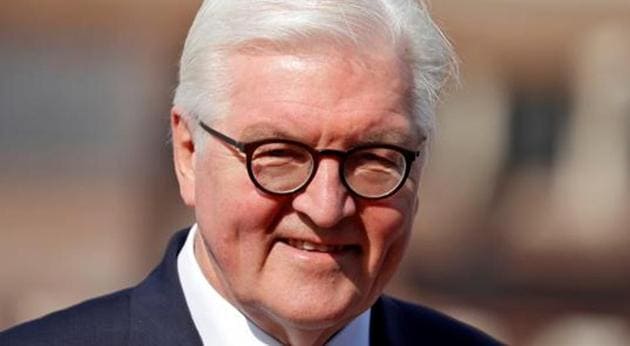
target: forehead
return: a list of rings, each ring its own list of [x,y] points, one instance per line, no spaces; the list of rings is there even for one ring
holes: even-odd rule
[[[238,135],[242,141],[273,137],[287,137],[316,144],[334,144],[347,145],[357,141],[371,141],[392,142],[396,144],[411,144],[420,137],[410,118],[409,106],[410,82],[404,66],[393,56],[381,56],[359,57],[346,52],[330,51],[316,54],[286,54],[280,53],[256,54],[234,54],[229,61],[231,84],[228,94],[229,110],[224,124],[231,134]]]

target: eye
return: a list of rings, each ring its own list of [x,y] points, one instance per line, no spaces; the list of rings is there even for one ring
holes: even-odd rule
[[[313,168],[313,160],[309,151],[304,146],[293,143],[280,142],[264,143],[256,148],[252,154],[250,164],[250,171],[253,175],[255,180],[268,191],[283,193],[294,190],[306,182]]]
[[[275,149],[260,153],[260,155],[262,155],[272,157],[292,157],[296,156],[296,155],[295,151],[289,150],[286,148],[282,148],[284,149]]]
[[[270,143],[262,145],[253,152],[252,159],[256,165],[262,165],[267,166],[289,164],[298,164],[310,161],[310,154],[303,148],[294,144],[288,143]]]

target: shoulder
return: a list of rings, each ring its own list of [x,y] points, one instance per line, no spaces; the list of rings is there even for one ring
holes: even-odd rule
[[[378,340],[378,344],[407,344],[413,341],[421,341],[428,344],[488,345],[501,345],[498,341],[473,327],[427,307],[409,303],[387,296],[382,296],[373,307],[372,314],[373,322],[372,335],[373,339]]]
[[[94,346],[134,344],[141,345],[152,344],[174,345],[183,344],[198,344],[198,337],[188,310],[179,282],[176,263],[178,253],[185,241],[188,230],[182,230],[174,235],[160,264],[137,286],[87,301],[63,310],[55,312],[33,321],[22,324],[0,333],[0,346],[41,345],[65,346],[84,345]]]
[[[63,310],[55,312],[40,318],[17,326],[0,333],[0,345],[7,345],[113,345],[126,343],[129,323],[129,302],[130,290],[124,290],[109,295],[89,300]]]

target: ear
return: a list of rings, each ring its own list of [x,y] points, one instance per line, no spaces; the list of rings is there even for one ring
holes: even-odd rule
[[[183,116],[183,110],[175,106],[171,111],[170,122],[172,134],[173,157],[176,176],[179,184],[180,194],[185,204],[191,207],[195,207],[195,165],[196,155],[192,132],[187,122]]]

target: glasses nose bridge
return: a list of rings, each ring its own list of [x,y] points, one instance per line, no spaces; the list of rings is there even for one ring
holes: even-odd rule
[[[308,185],[318,172],[320,168],[320,164],[322,159],[326,157],[335,157],[338,164],[338,171],[340,181],[345,187],[345,180],[343,176],[343,168],[347,152],[342,150],[330,149],[315,149],[313,148],[311,152],[313,157],[314,161],[313,171],[311,173],[311,177],[306,185]]]
[[[312,170],[310,176],[301,189],[306,189],[313,181],[321,170],[321,163],[324,158],[329,157],[334,157],[337,162],[337,180],[335,184],[339,184],[342,188],[353,194],[355,193],[349,187],[343,175],[345,160],[348,154],[347,151],[332,149],[322,149],[310,148],[309,152],[310,151],[313,162]]]
[[[319,170],[319,166],[323,158],[332,156],[336,158],[339,165],[340,175],[346,158],[348,154],[348,152],[342,150],[330,149],[314,149],[312,152],[315,163],[313,175],[315,175],[317,170]],[[342,179],[344,177],[339,177]]]
[[[336,157],[341,161],[343,161],[347,155],[347,152],[345,151],[333,149],[323,149],[319,150],[314,150],[316,151],[318,155],[317,160],[319,161],[323,157],[328,156],[332,156]]]

